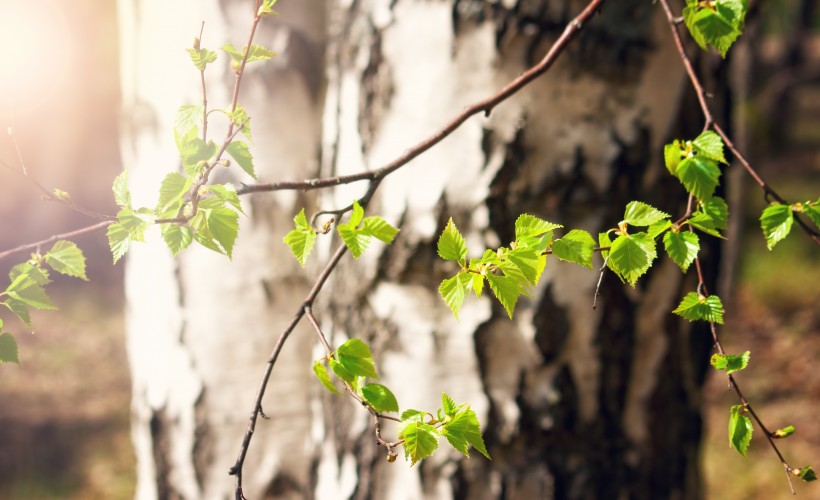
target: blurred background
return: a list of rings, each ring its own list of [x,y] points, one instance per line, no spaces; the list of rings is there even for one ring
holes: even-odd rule
[[[34,335],[3,312],[1,316],[18,341],[21,365],[0,365],[0,498],[45,499],[104,499],[133,497],[134,463],[128,428],[130,388],[122,322],[122,263],[113,267],[103,232],[76,239],[88,258],[90,283],[61,279],[49,290],[60,312],[33,313]],[[116,211],[109,186],[121,169],[118,150],[119,97],[116,3],[110,0],[0,0],[0,115],[4,129],[10,126],[30,176],[48,188],[66,190],[77,203],[104,214]],[[737,378],[766,423],[778,428],[792,423],[799,430],[782,448],[792,465],[820,464],[820,372],[815,367],[820,354],[820,251],[799,230],[769,253],[755,220],[766,203],[757,187],[745,180],[744,222],[733,292],[727,303],[727,323],[720,333],[728,352],[752,351],[751,367]],[[737,103],[748,125],[748,156],[779,193],[796,202],[820,196],[820,6],[818,0],[751,1],[754,18],[746,34],[753,68],[746,102]],[[791,498],[782,467],[758,434],[746,459],[729,448],[725,430],[729,406],[737,403],[723,376],[712,376],[703,395],[708,438],[701,451],[708,498]],[[16,143],[5,133],[0,138],[0,164],[0,251],[88,225],[90,220],[55,203],[43,201],[37,188],[21,175]],[[4,277],[10,267],[28,257],[21,253],[0,261],[0,272]],[[799,488],[807,498],[820,489]]]

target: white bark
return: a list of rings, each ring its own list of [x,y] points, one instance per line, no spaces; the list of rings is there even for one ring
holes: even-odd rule
[[[597,425],[608,383],[600,333],[612,311],[590,309],[597,274],[551,259],[534,299],[521,299],[511,322],[488,299],[468,298],[457,322],[437,295],[438,282],[456,271],[432,258],[436,237],[449,215],[465,233],[472,257],[503,243],[499,222],[525,211],[594,233],[613,218],[598,200],[608,197],[618,175],[612,165],[635,148],[652,151],[651,167],[638,180],[647,188],[657,182],[661,150],[684,80],[658,11],[649,30],[652,45],[618,82],[609,81],[564,57],[550,73],[484,117],[475,117],[442,143],[384,181],[369,209],[402,228],[392,247],[375,244],[358,262],[346,257],[317,306],[335,345],[350,337],[363,337],[373,345],[385,383],[396,393],[402,408],[435,409],[444,390],[458,401],[469,401],[483,423],[493,422],[487,436],[498,456],[491,467],[476,452],[470,462],[456,461],[457,453],[443,450],[423,466],[387,465],[373,439],[369,416],[347,400],[325,396],[310,374],[310,360],[318,355],[311,331],[296,331],[276,365],[263,407],[272,418],[257,425],[244,473],[246,495],[303,498],[453,498],[499,498],[539,498],[583,492],[589,469],[564,479],[537,447],[537,440],[563,430],[564,411],[577,416],[577,433]],[[127,275],[129,354],[134,378],[133,433],[139,467],[138,497],[226,498],[232,495],[233,480],[226,474],[236,457],[256,389],[276,335],[292,316],[306,292],[311,270],[302,272],[280,242],[295,211],[312,200],[288,193],[249,199],[233,261],[197,247],[172,260],[157,237],[130,250]],[[524,70],[532,36],[508,30],[498,43],[499,23],[463,18],[456,34],[452,2],[422,0],[342,2],[331,10],[330,30],[336,37],[325,69],[329,85],[325,96],[321,77],[325,3],[288,0],[277,5],[283,24],[261,30],[258,41],[284,54],[268,65],[251,66],[240,97],[253,119],[256,167],[262,180],[291,180],[377,168],[426,136],[469,103],[488,96]],[[177,106],[199,100],[198,76],[183,51],[206,19],[204,46],[243,45],[251,11],[243,2],[120,0],[123,38],[123,89],[127,121],[122,148],[137,202],[152,206],[159,181],[173,165],[173,114]],[[629,465],[639,467],[646,454],[646,415],[662,358],[667,354],[664,317],[680,285],[672,267],[664,264],[642,291],[624,291],[645,315],[635,328],[629,380],[624,383],[623,434],[634,448]],[[227,106],[232,75],[222,60],[208,69],[210,106]],[[363,194],[363,186],[351,184],[320,196],[322,208],[340,208]],[[558,338],[548,356],[540,344],[544,320]],[[565,328],[544,315],[550,306],[567,318]],[[568,449],[566,471],[587,459]],[[498,202],[515,214],[490,213]],[[480,8],[482,3],[464,0],[459,9]],[[331,244],[324,240],[317,253],[326,258]],[[537,47],[545,48],[555,35],[547,33]]]

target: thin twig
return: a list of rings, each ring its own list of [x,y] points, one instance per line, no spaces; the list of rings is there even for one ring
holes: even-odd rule
[[[63,239],[68,239],[97,231],[106,227],[115,221],[110,220],[106,220],[77,230],[52,236],[34,243],[24,244],[14,248],[1,252],[0,253],[0,259],[16,253],[34,249]]]
[[[489,114],[494,107],[514,94],[548,70],[569,43],[583,28],[606,0],[592,0],[579,15],[570,21],[562,34],[539,63],[511,82],[494,95],[469,107],[452,119],[439,130],[389,163],[372,172],[326,179],[316,179],[299,183],[290,183],[294,187],[284,188],[280,183],[278,189],[313,189],[363,180],[371,181],[368,190],[359,202],[364,208],[370,200],[384,177],[397,170],[438,143],[458,128],[471,116],[481,112]],[[229,473],[236,476],[236,500],[244,498],[242,491],[242,468],[254,431],[262,401],[273,367],[284,343],[310,307],[331,273],[346,250],[342,244],[333,255],[289,324],[281,333],[267,364],[266,369],[259,386],[253,408],[236,463],[231,468]],[[237,191],[242,194],[275,190],[272,185],[267,189],[258,184],[257,186],[245,186]],[[255,30],[259,19],[256,15],[252,27],[252,35]],[[399,443],[384,443],[390,450]],[[371,413],[376,412],[368,404],[367,406]],[[238,88],[235,88],[234,96],[238,96]],[[380,444],[382,444],[381,436],[377,434]],[[237,87],[241,80],[237,78]]]
[[[725,144],[747,172],[767,195],[773,198],[782,204],[789,205],[789,203],[764,181],[741,152],[735,146],[729,137],[715,120],[706,99],[706,94],[701,83],[685,50],[682,39],[678,30],[678,25],[667,0],[659,0],[661,5],[664,10],[681,60],[685,68],[691,84],[695,90],[701,110],[704,116],[704,130],[713,129],[723,140]],[[820,245],[820,233],[802,220],[796,213],[794,217],[798,224],[812,239],[816,244]]]

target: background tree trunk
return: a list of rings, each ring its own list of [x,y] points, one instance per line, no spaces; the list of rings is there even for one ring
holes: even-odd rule
[[[700,492],[697,453],[701,430],[700,394],[710,341],[671,313],[683,290],[693,289],[670,260],[662,258],[634,290],[607,273],[597,311],[591,308],[597,273],[551,259],[533,299],[521,299],[512,322],[490,298],[468,298],[457,322],[437,294],[438,283],[456,271],[436,257],[435,242],[450,215],[464,233],[471,253],[512,241],[514,220],[522,211],[594,233],[618,224],[626,202],[637,198],[676,215],[684,211],[683,189],[665,173],[660,154],[670,135],[696,134],[703,123],[680,121],[685,80],[660,10],[644,0],[609,3],[549,73],[484,118],[473,118],[443,143],[384,181],[368,211],[380,214],[403,229],[392,246],[372,248],[357,261],[346,257],[316,306],[335,345],[352,336],[371,342],[385,383],[395,391],[402,408],[436,409],[442,391],[472,404],[482,422],[492,462],[476,454],[468,462],[445,450],[418,467],[387,463],[374,441],[368,415],[348,400],[325,395],[309,372],[316,342],[309,331],[296,332],[276,366],[263,408],[273,419],[258,424],[245,471],[248,498],[619,498],[695,498]],[[426,136],[469,103],[491,94],[539,58],[584,3],[560,1],[483,2],[476,0],[323,3],[304,1],[277,4],[279,25],[267,24],[258,40],[284,56],[251,69],[240,99],[252,115],[259,177],[279,181],[377,168]],[[139,498],[226,498],[234,487],[226,472],[234,460],[268,351],[305,294],[309,281],[280,242],[294,212],[312,200],[292,193],[249,199],[233,262],[203,249],[190,249],[174,261],[158,242],[131,249],[127,274],[129,351],[134,379],[134,439],[139,457]],[[197,76],[183,51],[205,18],[204,47],[244,41],[251,14],[247,1],[177,2],[172,9],[157,0],[122,1],[124,92],[129,125],[124,134],[124,155],[134,189],[148,206],[173,157],[171,109],[198,100]],[[232,74],[223,66],[210,70],[209,102],[225,106]],[[344,186],[319,198],[321,208],[339,208],[364,193],[362,186]],[[713,266],[720,255],[711,248],[703,250]]]

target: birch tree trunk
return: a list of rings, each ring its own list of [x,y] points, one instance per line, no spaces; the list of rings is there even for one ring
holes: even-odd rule
[[[685,79],[660,9],[643,0],[607,4],[549,73],[484,117],[470,120],[447,140],[386,179],[368,209],[403,229],[392,246],[372,248],[356,261],[346,256],[316,306],[335,345],[352,336],[371,342],[384,380],[405,408],[436,408],[442,391],[472,404],[482,422],[492,463],[477,454],[468,461],[444,450],[418,467],[384,461],[384,450],[375,445],[368,415],[348,400],[324,394],[309,372],[316,342],[310,331],[296,331],[277,364],[263,406],[270,418],[257,425],[244,473],[248,498],[489,499],[582,498],[695,498],[701,494],[697,455],[701,431],[700,396],[709,338],[670,314],[686,285],[674,263],[662,258],[634,290],[605,275],[597,310],[591,307],[598,274],[551,258],[534,298],[519,301],[514,320],[488,298],[467,299],[457,322],[437,294],[438,283],[455,272],[435,255],[437,237],[449,217],[454,217],[472,253],[513,240],[514,219],[523,212],[594,233],[616,225],[628,200],[638,199],[681,214],[683,189],[667,176],[659,152],[679,121]],[[331,2],[286,0],[277,5],[279,24],[264,27],[259,41],[284,55],[250,71],[240,99],[252,115],[258,172],[265,180],[294,180],[377,168],[431,133],[467,104],[490,95],[537,60],[584,3],[576,1],[383,0]],[[293,193],[250,198],[233,261],[197,247],[174,259],[157,242],[131,249],[127,270],[128,344],[134,381],[133,436],[139,461],[139,498],[230,498],[234,482],[226,475],[236,456],[268,352],[306,293],[309,281],[280,242],[297,207],[340,208],[363,194],[362,186],[350,185],[313,199]],[[251,13],[246,2],[121,0],[126,127],[122,147],[134,190],[151,206],[153,193],[176,156],[172,140],[173,109],[200,99],[197,76],[183,52],[205,18],[204,46],[243,43]],[[226,103],[232,73],[210,70],[209,103]]]

